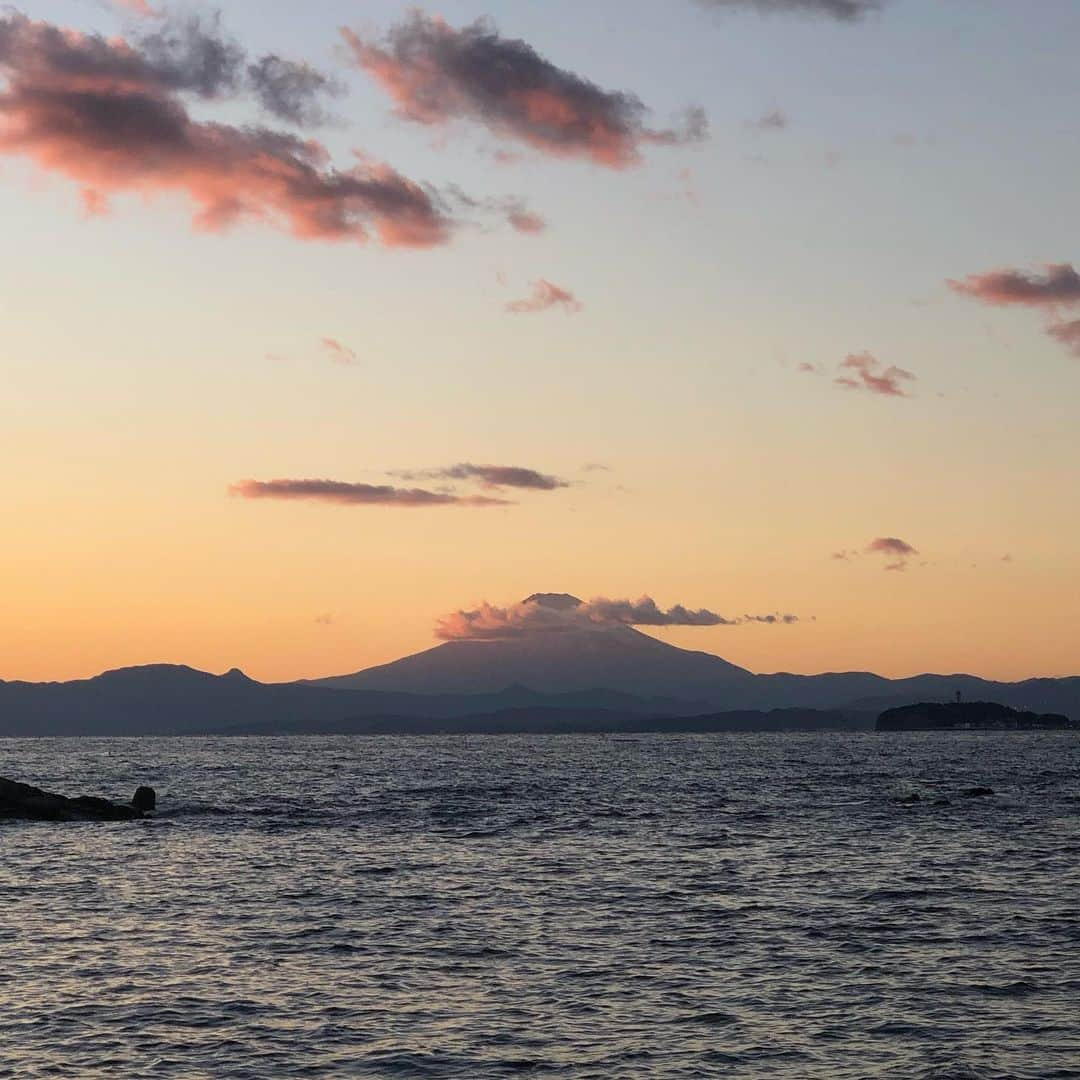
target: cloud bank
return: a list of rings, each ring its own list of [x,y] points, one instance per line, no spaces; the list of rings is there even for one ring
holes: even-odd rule
[[[668,145],[700,141],[707,134],[707,118],[700,108],[690,109],[681,127],[659,130],[647,126],[648,109],[634,94],[604,90],[593,83],[548,61],[522,40],[502,37],[491,20],[480,20],[457,30],[442,20],[416,11],[391,29],[382,41],[369,40],[345,27],[341,32],[355,61],[393,100],[398,114],[409,121],[438,127],[466,118],[485,126],[498,137],[518,141],[554,157],[581,157],[608,168],[623,168],[637,163],[643,144]]]
[[[800,621],[794,615],[745,616],[729,619],[707,609],[692,610],[678,604],[666,610],[659,607],[652,598],[645,596],[637,601],[596,598],[586,603],[571,597],[550,597],[538,596],[518,604],[502,607],[485,603],[472,610],[458,610],[436,620],[435,636],[445,641],[488,641],[509,640],[533,635],[617,626],[690,627],[733,626],[745,623],[761,623],[771,625],[790,625]]]
[[[264,499],[294,501],[320,501],[338,505],[419,508],[442,506],[491,507],[513,505],[505,499],[482,496],[461,496],[450,493],[429,491],[424,489],[351,483],[322,479],[278,479],[262,481],[248,479],[234,484],[228,489],[231,495],[247,499]]]

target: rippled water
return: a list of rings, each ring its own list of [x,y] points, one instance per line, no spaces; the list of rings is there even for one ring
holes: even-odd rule
[[[592,737],[22,741],[0,743],[0,774],[64,792],[129,796],[139,782],[159,788],[158,819],[135,824],[0,824],[0,1077],[541,1077],[1080,1078],[1080,739],[1069,734],[814,736]],[[962,797],[975,784],[995,788],[994,797]]]

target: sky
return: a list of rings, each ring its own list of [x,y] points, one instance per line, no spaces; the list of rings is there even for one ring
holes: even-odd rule
[[[1010,679],[1080,673],[1080,502],[1074,496],[1080,437],[1073,416],[1080,384],[1076,82],[1077,0],[851,0],[637,0],[449,2],[428,9],[386,0],[299,5],[251,0],[150,10],[101,0],[25,0],[0,14],[0,211],[7,241],[0,265],[0,447],[8,477],[0,543],[0,679],[63,680],[128,665],[170,661],[272,681],[346,673],[434,645],[445,620],[547,591],[716,614],[634,623],[647,632],[758,671],[959,672]]]

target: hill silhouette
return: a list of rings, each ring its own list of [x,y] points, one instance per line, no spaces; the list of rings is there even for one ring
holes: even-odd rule
[[[703,730],[724,730],[747,722],[767,731],[779,721],[763,717],[776,710],[793,710],[782,721],[809,727],[834,724],[810,713],[843,714],[841,726],[863,726],[860,718],[914,702],[952,701],[958,691],[968,700],[990,700],[1018,709],[1080,717],[1080,678],[1034,679],[1016,683],[993,682],[969,675],[922,675],[894,681],[869,672],[826,673],[818,675],[754,674],[713,654],[677,648],[627,625],[593,622],[574,614],[582,602],[567,594],[540,593],[524,601],[556,613],[556,629],[489,640],[454,640],[396,661],[338,677],[279,684],[259,683],[236,669],[218,676],[183,666],[155,665],[110,671],[91,679],[43,684],[0,681],[0,736],[77,735],[146,735],[259,732],[430,731],[455,728],[439,722],[457,718],[459,730],[661,730],[647,726],[664,717],[702,718]],[[715,717],[739,712],[743,719]]]

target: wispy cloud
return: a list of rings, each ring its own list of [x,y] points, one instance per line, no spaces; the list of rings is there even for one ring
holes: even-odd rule
[[[908,391],[909,386],[918,380],[914,374],[902,368],[884,365],[869,352],[850,354],[838,365],[833,383],[844,390],[863,391],[883,396],[908,398],[912,396]],[[818,376],[827,374],[826,369],[812,362],[802,361],[794,369],[800,373]]]
[[[1047,328],[1047,334],[1060,343],[1074,356],[1080,359],[1080,319],[1070,321],[1053,321]]]
[[[323,104],[323,98],[341,96],[346,91],[343,84],[308,64],[269,54],[248,66],[248,78],[257,99],[264,110],[281,119],[300,127],[313,127],[326,123],[329,118]]]
[[[764,14],[796,14],[828,17],[842,21],[853,21],[881,9],[881,0],[695,0],[702,7],[720,10],[738,10],[753,11]]]
[[[337,363],[348,365],[358,362],[358,355],[355,351],[334,338],[324,336],[320,343],[324,351]]]
[[[788,117],[782,110],[774,109],[763,114],[749,123],[750,127],[758,131],[767,132],[775,132],[784,130],[788,127],[790,122]]]
[[[126,11],[131,12],[141,17],[156,17],[159,13],[158,9],[151,6],[148,0],[113,0],[114,6]]]
[[[514,209],[508,215],[507,219],[511,226],[519,232],[527,234],[538,234],[545,231],[547,227],[547,223],[545,219],[535,212],[523,209]]]
[[[584,305],[578,300],[574,293],[545,279],[540,279],[532,283],[532,292],[528,297],[506,303],[506,310],[513,314],[536,313],[560,307],[567,313],[576,313],[581,311]]]
[[[462,208],[504,218],[517,231],[524,234],[538,234],[546,230],[547,222],[543,217],[529,208],[525,200],[516,196],[477,198],[469,195],[456,185],[449,185],[443,190],[447,199]]]
[[[394,101],[399,116],[425,125],[445,125],[456,119],[469,119],[484,125],[498,137],[516,140],[548,155],[582,157],[609,168],[622,168],[638,162],[642,145],[690,143],[706,138],[708,122],[701,108],[690,109],[680,127],[657,129],[647,125],[648,110],[635,94],[604,90],[583,77],[556,66],[522,40],[502,37],[492,21],[483,19],[459,29],[415,10],[380,41],[370,40],[345,27],[341,32],[358,66],[371,76]]]
[[[887,560],[883,570],[891,572],[905,571],[909,561],[921,554],[914,546],[897,537],[880,537],[874,539],[861,550],[855,549],[842,549],[831,553],[831,560],[846,562],[857,560],[864,554],[874,556],[882,556]]]
[[[646,595],[637,601],[597,598],[585,603],[570,597],[556,597],[556,604],[540,598],[506,606],[497,606],[485,603],[472,610],[457,610],[437,620],[435,635],[445,641],[491,641],[593,628],[625,626],[671,627],[675,626],[696,627],[732,626],[748,623],[772,625],[791,625],[799,621],[796,616],[778,614],[727,618],[707,609],[689,609],[680,604],[664,610]]]
[[[840,365],[841,372],[833,382],[845,389],[860,390],[879,395],[895,397],[910,397],[906,390],[907,385],[917,380],[916,376],[910,372],[895,366],[885,366],[869,353],[850,354]]]
[[[406,481],[419,480],[476,481],[488,489],[512,488],[542,491],[552,491],[569,487],[569,482],[556,476],[545,474],[531,468],[490,464],[461,463],[443,468],[419,471],[397,472],[390,474]]]
[[[465,496],[421,489],[336,481],[325,479],[274,479],[266,482],[249,479],[234,484],[228,489],[231,495],[246,499],[260,500],[314,501],[351,506],[373,506],[407,508],[420,508],[449,506],[472,507],[492,507],[513,505],[505,499],[483,496]]]

